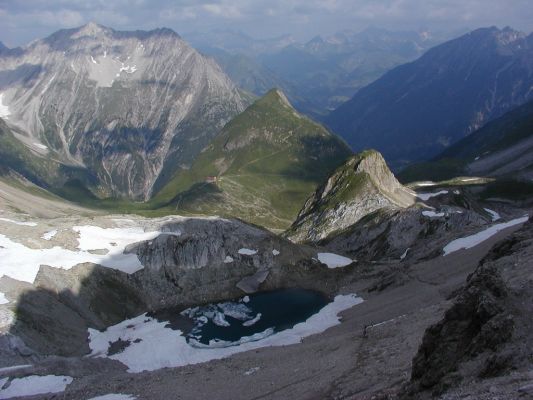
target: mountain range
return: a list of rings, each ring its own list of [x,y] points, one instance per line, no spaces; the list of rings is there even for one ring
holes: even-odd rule
[[[92,23],[79,28],[63,30],[18,49],[0,48],[0,398],[131,399],[380,399],[519,399],[533,396],[532,376],[533,244],[533,119],[531,37],[509,29],[483,28],[426,51],[434,39],[426,33],[345,32],[301,44],[286,36],[257,42],[238,32],[220,31],[215,38],[199,35],[213,57],[202,55],[169,29],[123,32]],[[352,92],[356,95],[329,116],[328,122],[343,138],[311,118]],[[422,55],[358,89],[395,64]],[[398,167],[414,160],[396,176],[388,162]]]
[[[356,150],[372,147],[380,151],[391,165],[397,169],[413,161],[419,161],[432,158],[452,144],[478,129],[491,120],[533,98],[533,35],[528,35],[506,28],[502,30],[493,27],[479,29],[435,47],[413,62],[397,67],[356,93],[354,97],[327,116],[326,123],[331,129],[342,136]]]
[[[321,118],[331,110],[350,98],[360,88],[371,82],[393,67],[415,59],[431,47],[445,40],[450,34],[431,33],[426,31],[416,32],[399,32],[373,28],[369,28],[360,32],[344,31],[328,36],[317,36],[306,42],[299,42],[287,35],[276,38],[259,40],[250,37],[242,33],[227,30],[184,35],[192,45],[204,53],[213,57],[237,85],[257,95],[263,95],[274,86],[282,89],[297,109],[310,115]]]
[[[204,57],[186,44],[176,33],[165,28],[147,32],[122,32],[91,23],[80,28],[60,31],[42,40],[35,41],[18,52],[0,54],[0,84],[1,116],[12,127],[17,137],[31,156],[53,159],[61,169],[77,170],[78,179],[100,197],[109,196],[145,200],[177,169],[188,165],[226,122],[243,110],[250,103],[250,97],[237,89],[216,63]],[[47,172],[40,178],[52,187],[58,183],[47,182]],[[62,184],[71,177],[65,175]]]

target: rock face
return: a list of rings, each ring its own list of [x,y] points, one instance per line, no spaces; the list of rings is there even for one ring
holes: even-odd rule
[[[431,49],[416,61],[395,68],[379,79],[357,92],[354,97],[331,113],[326,122],[332,130],[344,137],[355,150],[372,147],[378,149],[393,167],[401,166],[410,161],[427,160],[438,154],[451,144],[473,132],[489,121],[533,98],[530,88],[532,84],[533,35],[526,35],[508,28],[501,30],[493,27],[480,29]]]
[[[301,242],[317,241],[325,238],[333,233],[338,232],[354,224],[362,218],[378,209],[392,209],[408,207],[414,203],[414,193],[400,184],[388,168],[381,154],[373,150],[368,150],[352,157],[342,166],[337,169],[328,179],[306,202],[292,226],[285,234],[289,238],[294,241]]]
[[[533,255],[533,223],[530,221],[518,232],[495,246],[469,278],[453,304],[446,312],[441,321],[427,329],[418,352],[413,361],[411,384],[408,391],[410,398],[416,393],[430,389],[436,392],[441,392],[455,386],[468,385],[481,380],[507,374],[511,371],[526,371],[531,369],[531,316],[533,287],[532,282],[531,260]]]
[[[150,31],[121,32],[91,23],[80,28],[59,31],[45,39],[36,41],[19,51],[0,53],[0,117],[17,130],[17,137],[33,153],[37,152],[42,158],[57,159],[64,165],[85,171],[83,183],[98,195],[146,199],[172,175],[178,167],[187,166],[229,119],[243,110],[248,102],[216,64],[191,48],[173,31],[166,29]]]

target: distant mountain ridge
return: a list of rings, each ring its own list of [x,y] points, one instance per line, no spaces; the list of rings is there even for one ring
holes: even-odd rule
[[[394,167],[399,167],[410,161],[430,159],[453,143],[509,110],[533,98],[533,34],[528,36],[508,28],[501,30],[493,27],[479,29],[433,48],[416,61],[396,67],[379,79],[361,90],[350,100],[331,113],[326,122],[329,127],[345,138],[355,150],[370,147],[377,148]]]
[[[169,29],[158,29],[151,31],[121,32],[90,22],[84,27],[59,31],[42,40],[38,40],[17,52],[0,52],[0,93],[2,116],[18,133],[17,137],[26,147],[28,152],[59,161],[61,165],[80,169],[79,180],[96,195],[103,197],[120,197],[138,200],[146,200],[172,176],[176,169],[190,164],[200,151],[232,117],[241,112],[250,103],[250,97],[239,91],[217,64],[201,55],[185,43],[178,34]],[[63,184],[70,178],[65,175]]]
[[[358,89],[371,82],[393,67],[412,60],[418,57],[429,48],[445,40],[447,35],[424,32],[395,32],[374,28],[370,28],[360,32],[344,31],[328,36],[318,36],[307,42],[299,42],[287,35],[269,39],[254,39],[240,32],[227,31],[185,35],[186,39],[203,52],[215,58],[237,85],[258,95],[263,95],[273,87],[280,87],[299,111],[321,118],[329,111],[350,98]]]

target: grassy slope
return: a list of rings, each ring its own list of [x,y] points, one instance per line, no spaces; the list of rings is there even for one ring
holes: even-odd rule
[[[232,120],[214,140],[198,157],[189,170],[178,173],[169,184],[156,195],[151,204],[154,208],[165,207],[174,207],[178,213],[198,213],[234,216],[269,227],[282,229],[290,225],[307,197],[351,152],[345,143],[314,122],[296,113],[280,92],[273,90],[257,101],[244,112]],[[207,176],[218,176],[217,184],[205,182]]]

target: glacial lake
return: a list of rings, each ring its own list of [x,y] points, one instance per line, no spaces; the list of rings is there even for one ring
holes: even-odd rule
[[[197,347],[224,347],[237,345],[245,341],[259,340],[274,333],[289,329],[295,325],[305,321],[310,317],[318,312],[330,302],[327,296],[317,291],[293,288],[255,294],[231,301],[190,308],[178,315],[167,312],[163,315],[155,315],[168,321],[173,329],[179,329],[183,331],[190,345]],[[188,323],[183,322],[188,319]]]

